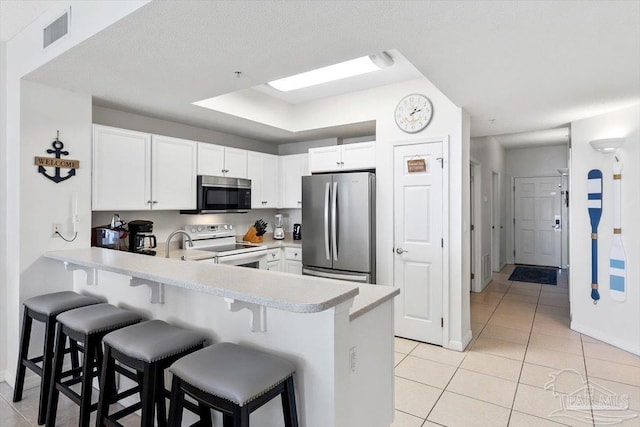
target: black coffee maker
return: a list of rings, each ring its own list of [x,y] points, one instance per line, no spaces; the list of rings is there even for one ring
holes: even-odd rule
[[[129,251],[132,252],[148,255],[156,255],[156,251],[151,248],[156,248],[156,237],[152,234],[153,230],[153,222],[145,220],[135,220],[128,223],[129,235]]]

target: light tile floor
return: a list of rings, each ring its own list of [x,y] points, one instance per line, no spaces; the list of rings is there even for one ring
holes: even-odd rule
[[[578,426],[611,425],[640,426],[640,357],[569,330],[567,277],[560,274],[558,287],[508,281],[513,266],[507,266],[504,270],[493,275],[493,280],[481,294],[471,294],[471,318],[474,339],[463,353],[396,337],[395,427],[464,426],[508,426],[512,427],[573,425]],[[25,390],[23,402],[11,403],[12,389],[5,383],[0,383],[0,427],[19,427],[36,426],[38,388]],[[77,406],[61,395],[58,425],[77,425]],[[587,399],[585,411],[563,410],[563,402],[577,403],[584,394],[586,380],[595,391],[592,399]],[[123,420],[126,426],[139,426],[139,418],[133,415]],[[605,404],[618,402],[629,409],[615,410]],[[598,402],[604,402],[604,410],[593,406]]]
[[[569,329],[569,307],[566,272],[558,275],[558,286],[541,285],[507,280],[515,266],[508,266],[499,273],[494,273],[492,281],[481,294],[471,293],[471,320],[474,339],[463,353],[396,337],[396,368],[395,421],[392,427],[447,426],[508,426],[512,427],[569,425],[576,426],[594,426],[607,425],[640,426],[640,357],[580,334]],[[594,391],[592,398],[586,393],[588,383]],[[613,409],[611,403],[618,403],[626,409]],[[584,403],[581,410],[576,409],[577,403]]]

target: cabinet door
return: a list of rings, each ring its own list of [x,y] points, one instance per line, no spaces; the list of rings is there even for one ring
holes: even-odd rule
[[[262,153],[254,152],[249,151],[247,161],[248,166],[247,171],[247,176],[251,181],[251,209],[264,208],[265,206],[263,195],[263,158]]]
[[[150,208],[151,194],[151,187],[150,183],[151,175],[151,138],[149,134],[97,125],[93,126],[92,209],[97,211],[104,210],[122,211],[129,210],[146,210]]]
[[[196,185],[197,143],[192,141],[155,135],[152,136],[152,209],[160,210],[196,209]]]
[[[361,143],[347,144],[340,146],[342,151],[341,156],[342,170],[352,170],[375,169],[375,141]]]
[[[198,148],[197,171],[197,175],[224,176],[224,151],[225,147],[213,144],[203,143],[197,143]]]
[[[284,262],[284,271],[288,273],[298,274],[302,274],[302,264],[300,261],[286,260]]]
[[[280,156],[281,195],[280,208],[302,208],[302,192],[301,177],[308,174],[308,158],[307,154],[300,154],[296,155]]]
[[[341,170],[340,146],[336,145],[332,146],[313,148],[308,150],[309,160],[309,170],[311,173],[318,172],[323,172]]]
[[[247,160],[248,154],[247,150],[238,149],[227,147],[224,148],[225,158],[224,166],[225,172],[224,176],[228,177],[243,178],[247,178]]]
[[[265,154],[262,160],[262,201],[265,201],[264,208],[277,208],[279,205],[278,194],[279,196],[279,167],[278,156]]]
[[[280,259],[276,261],[268,261],[267,264],[267,270],[272,271],[282,271],[282,267]]]

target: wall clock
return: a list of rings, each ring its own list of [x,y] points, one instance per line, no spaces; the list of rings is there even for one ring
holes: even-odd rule
[[[403,98],[398,104],[395,110],[395,121],[399,128],[405,132],[410,133],[416,133],[427,127],[431,120],[433,113],[433,108],[431,102],[426,96],[419,94],[410,94]]]

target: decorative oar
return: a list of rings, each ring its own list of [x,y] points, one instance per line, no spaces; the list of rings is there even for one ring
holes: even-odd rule
[[[602,170],[595,169],[588,172],[588,211],[591,223],[592,271],[591,297],[595,305],[600,298],[598,290],[598,273],[597,265],[598,261],[597,252],[597,231],[602,212]]]
[[[614,223],[613,238],[610,259],[610,295],[613,301],[625,301],[626,297],[626,258],[624,248],[622,243],[621,226],[621,173],[623,166],[616,155],[613,167],[613,182],[614,204]]]

